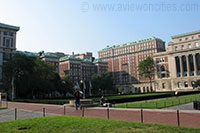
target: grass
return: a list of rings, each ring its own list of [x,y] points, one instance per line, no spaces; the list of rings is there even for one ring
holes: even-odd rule
[[[0,122],[0,128],[2,133],[19,133],[17,132],[30,133],[64,133],[62,132],[71,133],[94,133],[92,132],[99,133],[127,133],[134,132],[147,133],[145,132],[152,133],[185,133],[189,132],[194,133],[199,133],[200,129],[187,128],[183,127],[167,126],[163,125],[151,124],[143,124],[131,122],[127,122],[110,120],[93,118],[78,117],[70,116],[58,116],[54,117],[46,117],[30,119],[23,120],[19,120],[7,122]]]
[[[167,95],[171,94],[174,92],[165,92],[161,93],[149,93],[141,94],[127,95],[113,96],[104,97],[107,98],[108,100],[123,99],[131,98],[142,97],[152,96]]]
[[[169,97],[174,96],[174,92],[158,92],[154,93],[150,93],[140,94],[122,95],[108,96],[105,96],[105,99],[110,102],[113,103],[121,103],[133,101],[139,101],[143,100],[154,99],[164,97]],[[73,98],[69,98],[71,99],[18,99],[13,101],[15,102],[19,102],[34,103],[51,104],[62,105],[68,103],[69,103],[70,100],[73,100]],[[93,97],[89,99],[93,99],[94,102],[99,102],[100,98],[101,97]],[[179,92],[180,95],[189,94],[192,92],[193,94],[193,91],[189,92]]]
[[[0,107],[0,110],[5,109],[7,109],[7,107]]]
[[[171,92],[163,92],[161,93],[152,93],[140,94],[124,95],[110,96],[106,96],[105,99],[109,101],[116,100],[120,100],[134,98],[143,97],[154,96],[165,95],[169,95],[173,93]],[[16,102],[20,102],[35,103],[53,104],[57,104],[62,105],[66,103],[69,103],[70,100],[73,100],[73,98],[71,99],[43,99],[45,100],[37,99],[17,99],[13,101]],[[100,98],[101,97],[94,97],[89,99],[93,99],[94,102],[99,102]]]
[[[159,109],[168,107],[173,106],[175,106],[183,104],[190,103],[194,101],[200,100],[200,94],[195,94],[197,95],[192,95],[177,97],[170,98],[150,101],[146,102],[140,102],[125,104],[120,104],[113,106],[116,108],[138,108],[155,109]]]

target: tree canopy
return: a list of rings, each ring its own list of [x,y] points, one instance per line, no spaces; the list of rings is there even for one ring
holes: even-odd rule
[[[7,91],[10,96],[12,85],[11,87],[11,82],[13,82],[15,90],[15,94],[16,98],[51,98],[66,94],[68,89],[66,88],[72,87],[71,83],[70,82],[62,83],[62,82],[59,75],[54,71],[54,67],[53,64],[49,63],[43,61],[38,58],[24,55],[20,54],[15,54],[12,59],[6,62],[3,66],[3,88],[4,86],[6,93]]]
[[[113,81],[112,75],[110,73],[106,72],[106,73],[101,74],[103,75],[94,74],[92,77],[92,84],[93,92],[97,92],[95,93],[101,95],[108,93],[113,93],[114,90]]]
[[[154,75],[155,68],[154,67],[154,62],[152,58],[151,57],[147,57],[147,59],[140,62],[138,66],[138,69],[140,77],[144,77],[149,79],[150,81],[150,88],[152,88],[152,79]]]

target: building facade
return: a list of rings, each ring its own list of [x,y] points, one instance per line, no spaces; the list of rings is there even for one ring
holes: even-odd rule
[[[165,52],[154,54],[153,59],[154,57],[156,71],[155,76],[155,85],[156,91],[173,91],[187,89],[185,90],[191,89],[189,90],[193,89],[194,82],[199,79],[200,79],[200,31],[194,31],[196,32],[192,32],[178,35],[172,37],[173,42],[169,42],[168,47],[166,52]]]
[[[83,81],[90,81],[93,74],[102,74],[103,72],[107,72],[107,63],[100,60],[95,59],[94,61],[87,59],[81,58],[83,59],[73,56],[65,56],[60,58],[59,69],[60,69],[59,72],[60,77],[64,77],[65,75],[69,75],[74,83],[78,83],[82,80]]]
[[[43,53],[40,55],[40,59],[41,59],[46,62],[53,64],[55,72],[58,73],[59,73],[59,59],[60,57],[55,54],[49,53],[51,52],[45,52],[47,53]]]
[[[125,90],[126,91],[130,91],[134,92],[137,89],[142,92],[153,91],[149,88],[149,80],[144,78],[139,77],[139,72],[138,74],[137,68],[140,62],[144,60],[148,57],[153,57],[154,54],[157,53],[165,51],[165,42],[162,40],[158,38],[154,37],[150,37],[150,38],[143,39],[136,41],[120,45],[115,45],[111,47],[108,46],[102,50],[98,52],[99,59],[100,59],[108,63],[108,71],[112,73],[115,81],[116,88],[118,88],[122,85]]]
[[[2,66],[4,63],[5,62],[11,58],[12,58],[12,56],[16,51],[16,42],[17,30],[18,32],[20,28],[19,27],[6,24],[0,23],[0,81],[2,78]]]

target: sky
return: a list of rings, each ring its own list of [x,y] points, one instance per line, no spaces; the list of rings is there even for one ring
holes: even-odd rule
[[[200,0],[122,0],[0,0],[0,22],[13,25],[20,26],[20,30],[17,34],[17,40],[16,44],[17,50],[36,52],[43,50],[46,52],[63,52],[67,54],[75,53],[92,52],[95,57],[98,57],[98,51],[108,46],[121,44],[137,40],[154,36],[160,38],[166,42],[166,46],[171,39],[171,36],[184,33],[200,30]]]

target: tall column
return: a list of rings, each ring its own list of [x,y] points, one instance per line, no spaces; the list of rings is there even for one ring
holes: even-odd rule
[[[194,76],[197,76],[197,68],[196,59],[195,55],[197,54],[192,54],[193,56],[194,69]]]
[[[180,69],[181,77],[183,77],[183,67],[182,60],[182,56],[177,56],[179,57],[180,65]]]
[[[187,71],[187,76],[190,76],[190,72],[189,59],[188,60],[189,56],[187,55],[186,54],[186,59]]]

